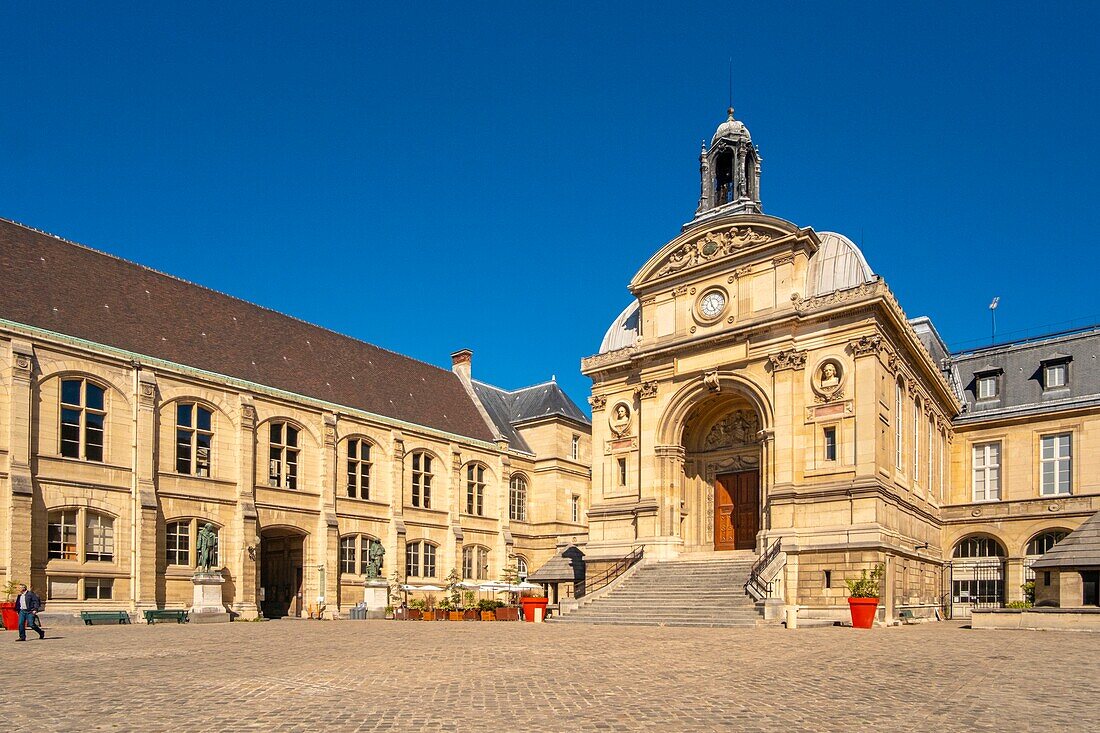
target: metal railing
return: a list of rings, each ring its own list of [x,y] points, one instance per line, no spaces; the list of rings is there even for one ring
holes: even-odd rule
[[[774,590],[774,583],[770,580],[765,581],[761,578],[763,573],[779,554],[781,547],[781,538],[777,538],[775,542],[765,551],[752,567],[747,581],[744,586],[747,593],[757,600],[761,600],[770,597]]]
[[[605,587],[615,580],[641,560],[644,553],[644,546],[640,546],[633,549],[631,553],[615,561],[613,565],[602,574],[591,580],[585,579],[575,590],[575,597],[580,598]]]

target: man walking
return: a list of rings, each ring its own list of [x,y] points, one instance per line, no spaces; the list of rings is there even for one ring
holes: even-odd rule
[[[29,620],[32,629],[38,633],[40,639],[44,638],[45,634],[38,621],[37,614],[42,607],[41,599],[24,584],[20,588],[20,592],[15,603],[18,614],[18,628],[19,636],[18,641],[26,641],[26,628]]]

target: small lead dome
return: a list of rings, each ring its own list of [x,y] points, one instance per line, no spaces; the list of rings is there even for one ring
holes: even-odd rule
[[[851,288],[874,281],[875,276],[859,248],[855,243],[843,235],[831,232],[819,232],[820,248],[810,259],[806,278],[806,297],[813,297]]]
[[[711,140],[711,146],[715,145],[718,141],[723,139],[737,141],[752,141],[746,126],[740,120],[734,119],[734,111],[731,106],[728,110],[728,119],[718,126]]]
[[[640,305],[636,299],[623,310],[620,314],[612,323],[605,334],[599,350],[601,354],[635,345],[639,335],[639,327]]]

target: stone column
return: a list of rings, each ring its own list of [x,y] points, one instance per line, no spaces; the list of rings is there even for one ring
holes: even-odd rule
[[[798,382],[806,363],[806,352],[792,349],[783,351],[769,357],[773,372],[774,388],[774,447],[775,484],[793,483],[795,477],[795,466],[796,446],[794,442],[794,422],[796,418]]]
[[[235,591],[232,604],[233,610],[246,620],[257,618],[259,614],[258,599],[260,544],[258,517],[255,502],[256,430],[256,412],[250,397],[241,395],[239,411],[237,498],[234,524],[227,532],[233,539],[233,543],[223,549],[223,559],[226,563],[234,580]]]
[[[661,534],[683,540],[680,531],[684,506],[683,495],[685,448],[681,445],[658,445],[653,447],[657,465],[657,478],[661,500]]]
[[[32,429],[31,425],[34,363],[33,348],[29,342],[13,339],[11,343],[11,399],[10,417],[7,424],[10,467],[9,477],[1,506],[5,503],[9,510],[2,515],[8,540],[6,557],[2,558],[9,579],[33,585],[40,593],[44,592],[44,578],[31,577],[33,524],[32,520],[33,484],[30,466]]]
[[[157,439],[157,381],[154,373],[135,365],[137,393],[134,430],[135,462],[133,469],[135,477],[132,509],[133,535],[135,546],[132,554],[134,565],[131,569],[133,610],[141,617],[141,611],[156,608],[158,512],[155,459]]]
[[[398,431],[392,431],[391,435],[392,443],[391,451],[393,458],[391,469],[391,513],[393,518],[390,545],[387,549],[387,553],[393,552],[394,561],[392,568],[396,570],[402,583],[405,579],[405,551],[406,527],[403,518],[405,479],[405,447],[402,433]]]

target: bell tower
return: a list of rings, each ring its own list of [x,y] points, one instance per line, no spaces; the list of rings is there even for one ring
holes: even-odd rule
[[[729,107],[727,120],[719,125],[711,140],[709,149],[704,139],[700,156],[701,193],[695,217],[689,226],[702,219],[707,219],[720,215],[748,213],[763,213],[760,198],[760,181],[761,161],[758,150],[753,144],[748,130],[745,125],[734,117],[734,109]]]

